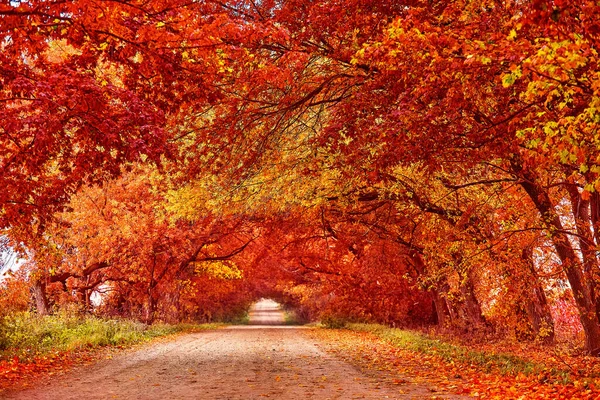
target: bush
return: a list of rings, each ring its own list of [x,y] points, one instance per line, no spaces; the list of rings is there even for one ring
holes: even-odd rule
[[[19,276],[11,276],[7,277],[5,276],[3,281],[0,281],[0,318],[14,313],[26,311],[29,308],[30,294],[29,286],[26,280],[22,276],[18,275]]]
[[[341,329],[346,327],[348,323],[348,321],[344,318],[331,314],[326,314],[322,316],[320,321],[323,326],[330,329]]]
[[[292,309],[288,309],[284,310],[284,323],[287,325],[302,325],[308,323],[308,322],[304,317],[303,319],[303,315],[296,310]]]

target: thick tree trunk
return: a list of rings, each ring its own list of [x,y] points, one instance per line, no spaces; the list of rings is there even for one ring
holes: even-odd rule
[[[458,326],[460,318],[459,313],[455,304],[451,300],[446,297],[447,298],[444,298],[446,304],[446,308],[448,309],[450,320],[451,325]]]
[[[596,306],[590,292],[583,273],[578,265],[576,253],[565,235],[561,221],[553,206],[548,193],[537,181],[537,176],[531,171],[525,169],[514,159],[510,161],[514,173],[523,179],[520,184],[529,196],[539,212],[543,223],[547,229],[570,285],[574,296],[586,338],[585,343],[587,351],[591,354],[596,355],[600,354],[600,326],[598,317],[596,313]]]
[[[590,204],[590,215],[591,223],[593,228],[592,230],[596,244],[600,245],[600,193],[596,191],[591,193]],[[600,321],[600,296],[596,293],[596,311],[597,317]],[[600,282],[600,268],[593,271],[593,276],[596,283]]]
[[[486,326],[486,321],[483,316],[480,304],[476,297],[472,280],[470,276],[471,274],[467,272],[464,282],[460,286],[460,290],[463,297],[463,302],[462,306],[469,325],[469,329],[477,329]]]
[[[431,290],[433,299],[437,320],[438,325],[442,327],[446,327],[450,325],[450,313],[447,306],[445,299],[441,296],[437,290],[433,289]]]
[[[531,285],[528,285],[528,293],[525,293],[525,302],[524,306],[535,337],[544,343],[549,344],[554,343],[555,336],[554,327],[554,323],[545,293],[537,277],[533,260],[533,249],[527,248],[522,251],[522,259],[531,275]]]
[[[83,307],[84,312],[89,314],[92,310],[91,300],[90,298],[92,291],[89,289],[83,289],[81,292],[81,300]]]
[[[482,313],[482,310],[479,301],[476,296],[475,291],[474,278],[472,269],[463,265],[463,258],[461,254],[454,254],[453,257],[455,265],[461,281],[459,285],[459,289],[462,296],[461,310],[465,317],[467,324],[467,329],[472,330],[481,328],[486,325],[486,321]]]
[[[540,292],[538,288],[534,288],[531,300],[528,300],[525,305],[525,310],[527,314],[534,333],[540,341],[546,344],[550,344],[554,343],[555,336],[554,329],[554,323],[550,313],[546,298],[544,293]]]
[[[154,322],[156,311],[156,302],[153,295],[152,294],[152,288],[148,288],[147,297],[145,318],[144,319],[146,324],[151,324]]]
[[[436,314],[437,324],[442,327],[446,327],[449,326],[451,321],[450,314],[446,301],[441,294],[442,288],[429,288],[429,291],[432,295],[434,306],[434,310]],[[413,249],[409,252],[409,256],[416,271],[419,276],[424,276],[426,273],[426,266],[421,253],[417,249]]]
[[[151,325],[154,321],[154,308],[153,299],[149,296],[147,301],[144,319],[144,322],[149,325]]]
[[[590,201],[583,199],[577,188],[573,185],[567,185],[567,189],[572,207],[573,215],[575,221],[579,244],[584,263],[584,274],[590,294],[595,304],[597,317],[600,322],[600,297],[598,296],[597,279],[600,268],[599,261],[596,255],[596,245],[594,241],[593,224],[590,209]]]
[[[590,217],[593,228],[593,232],[596,243],[600,243],[600,192],[596,191],[590,194]]]
[[[46,293],[46,283],[42,280],[37,280],[34,284],[31,290],[35,302],[36,308],[38,315],[50,315],[50,309],[48,299]]]

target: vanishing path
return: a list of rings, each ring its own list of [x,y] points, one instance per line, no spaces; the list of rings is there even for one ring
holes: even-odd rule
[[[318,343],[304,334],[306,330],[300,327],[264,325],[248,325],[184,335],[168,342],[157,343],[137,351],[122,354],[110,360],[105,360],[44,383],[35,389],[3,394],[8,399],[226,399],[333,399],[432,398],[433,393],[418,385],[403,385],[401,389],[376,372],[365,374],[351,365],[321,350]],[[249,319],[255,323],[274,323],[282,320],[281,312],[272,304],[266,303],[255,308]]]
[[[253,305],[249,312],[249,325],[280,325],[284,324],[284,314],[281,310],[279,304],[272,300],[268,299],[263,299]]]

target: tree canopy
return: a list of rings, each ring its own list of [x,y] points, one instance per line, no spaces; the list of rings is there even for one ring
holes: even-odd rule
[[[128,315],[147,321],[221,318],[243,309],[251,300],[267,295],[300,308],[306,318],[340,317],[412,325],[436,324],[461,330],[502,331],[519,339],[552,340],[570,329],[584,332],[586,351],[600,354],[600,149],[600,71],[599,67],[600,7],[594,2],[545,1],[412,1],[335,0],[137,1],[39,0],[7,1],[0,5],[0,185],[0,225],[16,250],[29,254],[23,281],[31,285],[40,313],[71,302],[98,313]],[[25,308],[23,301],[5,295],[6,303]],[[565,308],[580,318],[565,320]]]

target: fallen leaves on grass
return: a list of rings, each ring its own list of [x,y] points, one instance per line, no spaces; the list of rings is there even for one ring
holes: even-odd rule
[[[8,360],[0,360],[0,391],[17,385],[26,386],[30,383],[32,379],[42,375],[52,375],[59,374],[66,370],[70,369],[73,365],[88,362],[94,358],[94,352],[87,350],[80,351],[68,351],[54,352],[42,355],[23,358],[15,356]]]
[[[557,371],[551,371],[555,364],[538,373],[524,374],[501,373],[500,371],[484,371],[481,365],[469,364],[454,360],[445,360],[437,355],[396,347],[368,332],[355,332],[347,330],[313,330],[308,333],[324,343],[327,350],[367,370],[385,370],[391,372],[390,382],[398,385],[414,383],[429,386],[436,390],[488,399],[581,399],[600,399],[600,381],[598,377],[582,376],[567,383],[558,382],[556,376]],[[581,360],[581,365],[590,364],[590,360]]]

